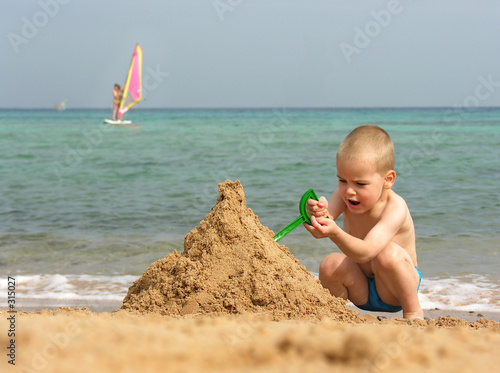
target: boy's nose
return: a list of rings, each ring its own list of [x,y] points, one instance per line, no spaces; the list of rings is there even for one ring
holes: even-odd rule
[[[355,191],[352,187],[348,187],[346,191],[346,194],[349,196],[353,196],[357,193]]]

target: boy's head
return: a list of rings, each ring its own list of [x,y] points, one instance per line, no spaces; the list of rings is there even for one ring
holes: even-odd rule
[[[394,149],[392,141],[387,133],[382,129],[373,125],[365,125],[356,128],[349,134],[341,144],[337,153],[337,175],[339,182],[339,193],[351,212],[357,214],[362,214],[373,208],[384,195],[384,191],[392,188],[396,175],[394,169]]]
[[[380,127],[373,125],[364,125],[356,128],[348,134],[339,147],[337,154],[337,162],[342,161],[352,161],[354,160],[366,162],[374,162],[377,172],[383,175],[387,172],[394,169],[395,160],[393,143],[389,135]]]

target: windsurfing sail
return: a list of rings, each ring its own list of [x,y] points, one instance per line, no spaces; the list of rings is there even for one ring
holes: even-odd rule
[[[117,117],[121,120],[122,115],[142,99],[142,51],[138,43],[133,53],[132,59],[123,89],[123,93],[119,107]]]
[[[66,109],[67,99],[64,100],[60,103],[55,103],[55,109],[58,111],[64,111]]]

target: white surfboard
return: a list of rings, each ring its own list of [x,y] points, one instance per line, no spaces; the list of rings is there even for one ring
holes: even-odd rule
[[[129,120],[118,120],[104,119],[104,123],[116,125],[123,125],[130,124],[133,122]]]

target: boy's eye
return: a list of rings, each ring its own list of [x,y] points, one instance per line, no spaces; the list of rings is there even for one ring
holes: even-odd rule
[[[342,179],[339,179],[339,182],[342,183],[346,183],[346,181]]]
[[[364,183],[358,182],[357,185],[363,186],[368,184]]]

